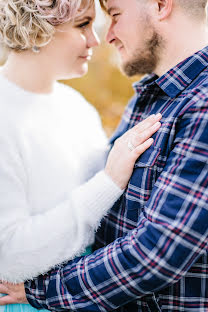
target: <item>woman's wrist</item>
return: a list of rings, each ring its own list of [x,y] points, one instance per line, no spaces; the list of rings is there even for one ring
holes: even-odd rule
[[[105,175],[111,180],[112,184],[113,183],[123,192],[125,190],[126,184],[124,184],[123,179],[118,176],[112,175],[110,171],[106,168],[104,170]]]
[[[91,225],[98,225],[102,218],[119,198],[123,194],[123,190],[121,190],[117,184],[106,174],[104,170],[97,173],[94,177],[84,184],[72,191],[72,198],[77,201],[78,200],[77,208],[80,212],[81,217],[88,220]]]

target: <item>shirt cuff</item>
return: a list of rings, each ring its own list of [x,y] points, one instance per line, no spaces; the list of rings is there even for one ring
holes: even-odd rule
[[[39,280],[31,280],[27,281],[24,283],[25,289],[26,297],[28,301],[31,306],[37,309],[48,309],[47,305],[46,304],[45,289],[43,280],[43,276],[39,276],[38,279]],[[37,292],[38,290],[38,294]]]

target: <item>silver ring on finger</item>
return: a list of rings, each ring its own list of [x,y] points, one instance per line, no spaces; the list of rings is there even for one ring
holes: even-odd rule
[[[128,145],[127,145],[130,151],[132,151],[136,148],[131,141],[128,141]]]

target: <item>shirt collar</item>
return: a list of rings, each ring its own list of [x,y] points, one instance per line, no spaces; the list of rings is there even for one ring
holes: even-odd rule
[[[208,65],[208,45],[206,47],[187,58],[174,67],[165,74],[158,78],[158,76],[154,74],[146,75],[143,79],[138,82],[134,83],[133,86],[137,94],[140,94],[146,89],[152,88],[155,83],[170,97],[173,98],[186,89],[191,83]]]
[[[138,95],[139,94],[140,94],[144,92],[144,90],[149,89],[153,84],[154,86],[156,79],[159,77],[156,74],[152,73],[153,74],[146,75],[139,81],[138,81],[134,83],[133,82],[133,87]]]
[[[156,80],[157,85],[170,97],[173,98],[177,96],[188,87],[191,83],[208,65],[208,46],[203,49],[197,52],[191,56],[187,58],[174,67],[165,74]]]

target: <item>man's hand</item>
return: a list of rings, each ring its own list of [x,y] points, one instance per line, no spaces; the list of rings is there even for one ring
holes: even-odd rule
[[[27,301],[24,287],[24,283],[18,284],[13,284],[5,282],[1,282],[0,285],[0,293],[2,294],[6,294],[7,296],[0,297],[0,306],[3,305],[18,303],[28,303],[28,301]]]

